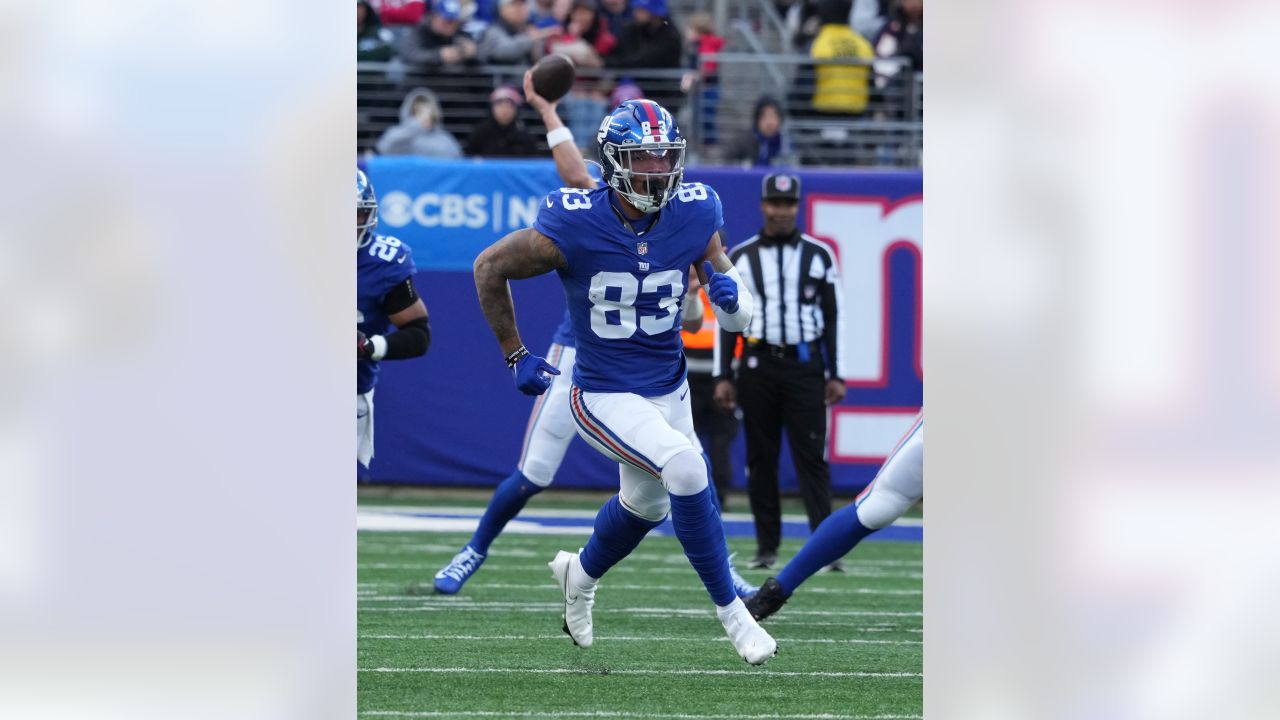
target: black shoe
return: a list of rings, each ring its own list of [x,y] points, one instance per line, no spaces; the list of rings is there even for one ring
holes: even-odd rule
[[[777,561],[776,553],[758,553],[747,565],[747,569],[771,569]]]
[[[775,577],[769,577],[762,585],[756,594],[746,601],[746,607],[757,622],[762,621],[778,611],[785,603],[789,597],[778,582]]]

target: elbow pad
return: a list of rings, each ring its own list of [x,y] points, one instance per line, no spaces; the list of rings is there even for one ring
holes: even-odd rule
[[[718,306],[712,306],[720,327],[728,332],[741,332],[747,329],[752,318],[754,305],[754,300],[750,291],[745,285],[739,271],[736,266],[731,268],[724,274],[734,280],[737,285],[738,297],[738,309],[732,313],[727,312]]]

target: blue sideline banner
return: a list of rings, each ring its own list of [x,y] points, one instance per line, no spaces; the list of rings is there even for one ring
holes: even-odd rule
[[[375,397],[376,455],[368,478],[376,482],[492,486],[515,468],[533,400],[517,392],[478,305],[470,270],[476,254],[506,233],[530,224],[544,196],[562,184],[550,160],[508,161],[484,160],[436,161],[413,158],[373,158],[367,169],[380,199],[379,231],[411,244],[419,270],[417,280],[431,315],[434,337],[430,354],[416,360],[385,363]],[[845,294],[841,320],[846,324],[849,393],[844,403],[831,409],[828,449],[836,492],[849,495],[867,485],[922,403],[920,311],[922,232],[922,176],[918,171],[798,171],[802,186],[801,228],[829,244],[839,257]],[[760,227],[759,196],[764,171],[730,168],[690,168],[685,178],[715,187],[725,206],[724,240],[732,247],[756,233]],[[532,351],[544,353],[565,309],[559,279],[553,274],[512,284],[522,338]],[[617,466],[575,438],[556,479],[557,487],[616,488]],[[742,489],[745,454],[741,434],[734,448],[734,486]],[[796,488],[789,455],[784,451],[780,479],[784,489]]]

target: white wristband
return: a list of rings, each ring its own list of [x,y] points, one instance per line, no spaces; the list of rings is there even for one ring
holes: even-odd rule
[[[572,142],[574,138],[569,128],[563,126],[550,131],[546,134],[546,138],[549,148],[554,149],[556,146],[565,142]]]
[[[387,341],[385,337],[381,335],[374,335],[369,339],[374,348],[370,359],[376,360],[380,360],[385,357],[387,350]]]

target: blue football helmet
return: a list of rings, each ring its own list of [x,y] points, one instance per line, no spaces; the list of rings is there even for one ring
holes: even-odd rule
[[[372,186],[363,172],[357,169],[357,247],[361,248],[369,244],[373,238],[372,230],[377,224],[378,203]]]
[[[623,102],[605,117],[597,133],[598,152],[605,182],[616,192],[642,212],[655,214],[677,193],[682,179],[686,144],[671,113],[651,100],[637,99]]]

